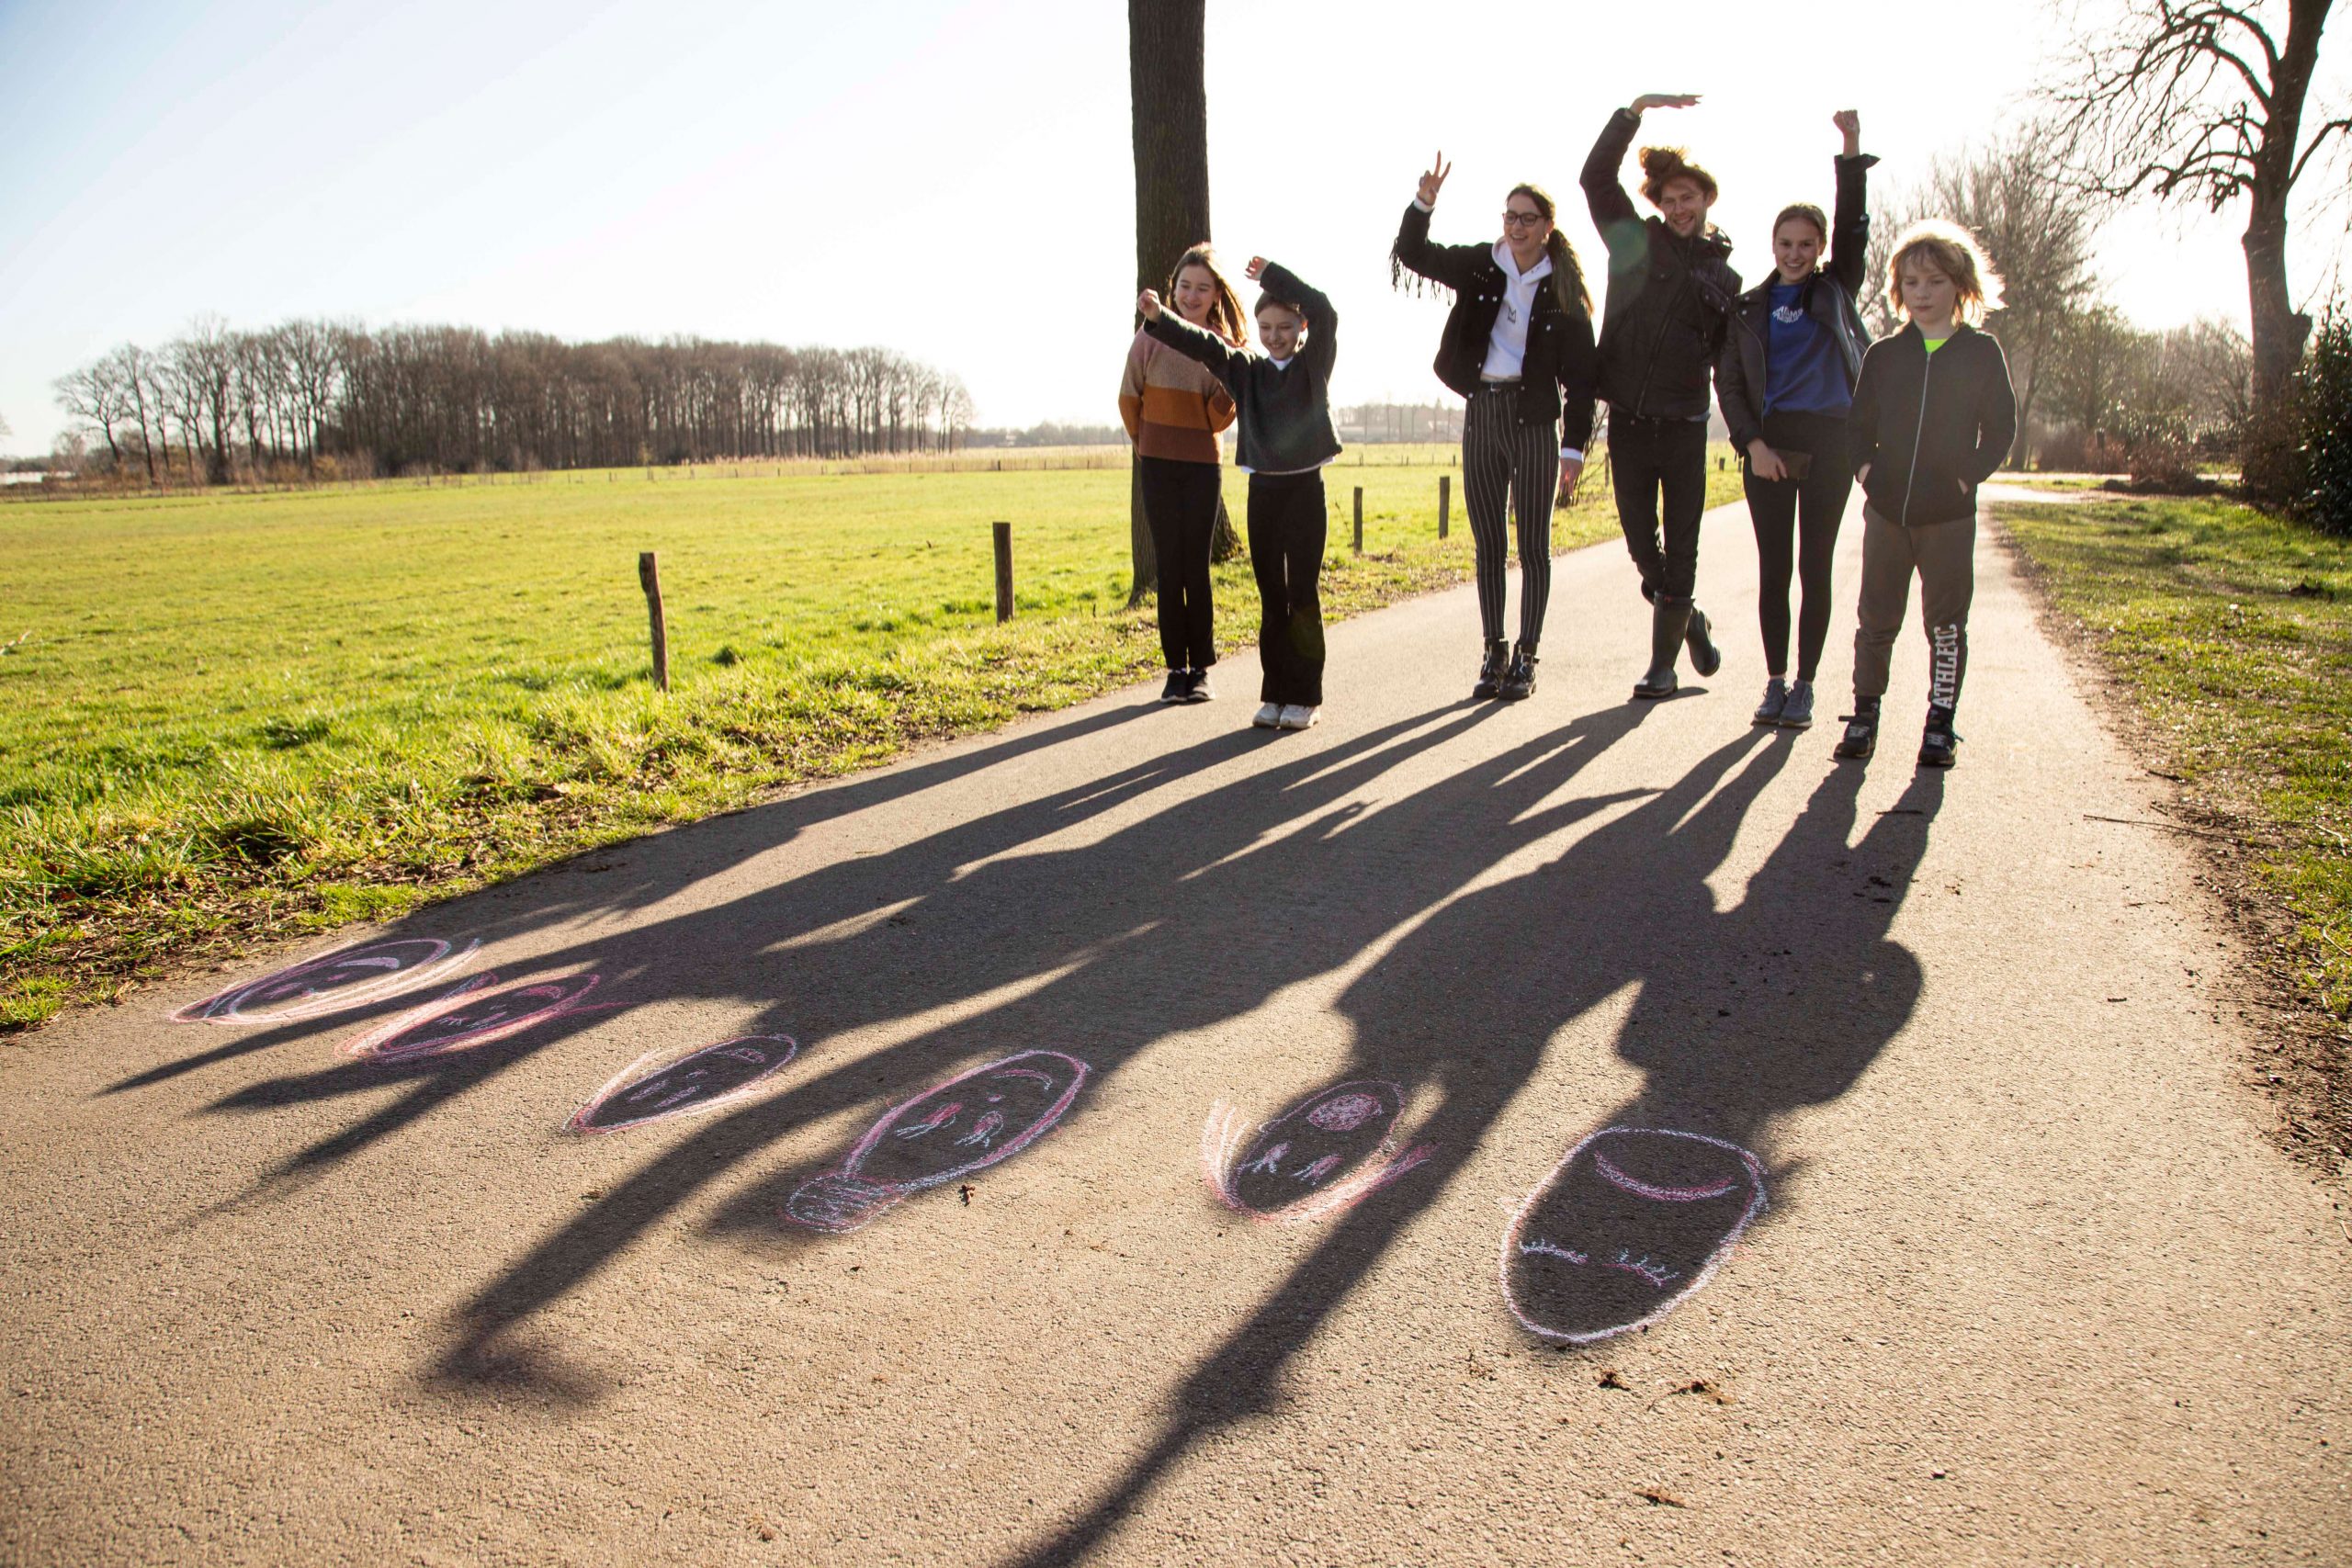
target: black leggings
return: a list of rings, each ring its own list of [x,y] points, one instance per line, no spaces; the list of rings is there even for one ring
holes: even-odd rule
[[[1789,593],[1792,565],[1802,586],[1801,607],[1797,623],[1797,679],[1809,682],[1815,679],[1832,615],[1832,560],[1837,538],[1852,487],[1844,419],[1839,415],[1774,412],[1763,419],[1764,440],[1777,451],[1807,453],[1813,461],[1803,480],[1765,481],[1748,472],[1744,484],[1759,552],[1758,611],[1767,671],[1775,678],[1786,675],[1791,626]]]
[[[1465,414],[1463,457],[1465,499],[1475,547],[1476,576],[1484,636],[1489,643],[1503,640],[1508,554],[1507,522],[1515,504],[1521,581],[1519,642],[1532,653],[1544,626],[1551,576],[1551,518],[1560,470],[1557,423],[1521,424],[1517,417],[1519,384],[1500,383],[1471,398]]]
[[[1139,456],[1141,494],[1156,561],[1158,624],[1166,667],[1171,671],[1205,669],[1216,663],[1209,560],[1221,488],[1221,465]]]
[[[1250,480],[1247,516],[1248,541],[1261,603],[1261,702],[1312,706],[1322,705],[1325,645],[1319,601],[1319,576],[1326,543],[1328,522],[1322,473],[1317,470],[1295,475],[1252,475]]]

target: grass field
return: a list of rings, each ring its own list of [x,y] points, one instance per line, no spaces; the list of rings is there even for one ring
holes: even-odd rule
[[[2255,887],[2291,917],[2292,932],[2279,934],[2281,966],[2312,1006],[2330,1016],[2339,1045],[2352,1024],[2352,545],[2222,501],[2145,500],[1999,506],[2000,519],[2034,563],[2056,606],[2084,628],[2146,718],[2187,797],[2248,850]],[[2341,1049],[2312,1054],[2335,1139],[2352,1132]]]
[[[104,995],[168,959],[397,910],[652,827],[738,806],[775,786],[869,765],[916,741],[1073,703],[1159,668],[1151,608],[1126,609],[1128,472],[1118,468],[876,473],[630,470],[433,486],[404,481],[297,491],[14,503],[0,513],[0,1028],[37,1022],[76,996]],[[1456,473],[1452,538],[1435,540],[1436,486],[1451,448],[1367,448],[1331,471],[1326,602],[1335,618],[1462,579],[1471,560]],[[636,553],[660,551],[673,689],[652,689]],[[1239,558],[1217,570],[1220,646],[1253,640],[1255,592]],[[989,523],[1012,522],[1018,618],[994,625]],[[1560,549],[1615,535],[1598,482],[1555,529]],[[1366,491],[1365,557],[1349,555],[1350,491]],[[1717,502],[1736,494],[1736,472],[1714,476]],[[1246,480],[1227,471],[1238,522]],[[1476,639],[1464,626],[1465,680]]]

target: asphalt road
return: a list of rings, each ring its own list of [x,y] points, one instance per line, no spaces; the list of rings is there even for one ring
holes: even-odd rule
[[[1524,705],[1469,705],[1476,619],[1465,588],[1334,627],[1327,722],[1301,736],[1250,731],[1253,656],[1219,666],[1220,702],[1163,710],[1138,689],[362,931],[66,1018],[0,1054],[0,1559],[9,1562],[870,1563],[2263,1562],[2351,1561],[2352,1239],[2331,1196],[2266,1142],[2250,1041],[2226,1001],[2241,960],[2155,812],[2155,785],[2111,739],[1988,537],[1955,773],[1914,771],[1925,644],[1905,635],[1883,752],[1868,768],[1832,762],[1860,529],[1849,528],[1820,727],[1805,735],[1755,730],[1754,548],[1732,510],[1711,519],[1701,586],[1730,657],[1704,691],[1635,706],[1646,615],[1618,548],[1561,559],[1540,691]],[[258,986],[278,965],[357,945],[350,959]]]

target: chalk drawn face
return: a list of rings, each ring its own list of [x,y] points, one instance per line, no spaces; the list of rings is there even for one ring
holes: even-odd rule
[[[1385,1172],[1380,1162],[1390,1151],[1389,1137],[1403,1109],[1403,1092],[1397,1084],[1380,1080],[1356,1080],[1324,1089],[1267,1122],[1237,1148],[1230,1132],[1215,1161],[1211,1183],[1229,1207],[1261,1217],[1280,1218],[1295,1213],[1328,1213],[1333,1193],[1350,1202],[1427,1158],[1429,1148],[1419,1148]]]
[[[418,987],[432,981],[465,961],[479,946],[473,942],[456,951],[448,942],[418,938],[367,944],[308,960],[257,980],[221,991],[173,1015],[174,1021],[265,1024],[296,1021]]]
[[[1086,1064],[1058,1052],[1030,1051],[967,1072],[890,1110],[864,1135],[839,1167],[808,1179],[786,1202],[785,1217],[810,1228],[837,1233],[856,1229],[910,1193],[958,1179],[1015,1154],[1051,1129],[1068,1111],[1091,1070]]]
[[[610,1133],[672,1117],[706,1111],[755,1092],[762,1082],[793,1060],[797,1043],[784,1036],[754,1036],[733,1039],[705,1046],[681,1058],[650,1065],[644,1058],[623,1070],[570,1120],[568,1130],[580,1133]]]
[[[1578,1145],[1523,1204],[1505,1234],[1501,1265],[1505,1300],[1524,1327],[1546,1337],[1580,1343],[1655,1323],[1707,1280],[1767,1202],[1760,1165],[1753,1155],[1729,1143],[1698,1134],[1663,1130],[1612,1128],[1594,1134]]]
[[[481,976],[442,1000],[414,1011],[350,1043],[351,1055],[379,1060],[404,1061],[507,1038],[526,1029],[582,1009],[581,1003],[598,983],[596,974],[587,973],[495,989],[495,975]]]

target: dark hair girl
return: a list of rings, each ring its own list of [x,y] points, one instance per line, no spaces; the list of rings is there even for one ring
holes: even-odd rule
[[[1407,270],[1455,293],[1434,366],[1441,381],[1466,399],[1463,456],[1465,499],[1474,539],[1484,653],[1473,696],[1518,698],[1532,694],[1550,585],[1552,508],[1572,500],[1593,422],[1595,359],[1589,294],[1574,251],[1555,226],[1555,203],[1532,183],[1514,186],[1505,199],[1502,237],[1491,244],[1437,245],[1428,239],[1433,205],[1450,169],[1440,153],[1405,212],[1392,253],[1392,277],[1400,283]],[[1504,643],[1508,515],[1516,511],[1522,592],[1516,648]]]
[[[1860,152],[1859,114],[1848,109],[1832,117],[1844,141],[1835,165],[1837,221],[1828,221],[1816,205],[1792,204],[1782,210],[1773,226],[1774,275],[1739,298],[1735,323],[1717,368],[1716,389],[1734,446],[1746,454],[1745,489],[1759,551],[1759,618],[1769,678],[1755,722],[1804,729],[1813,722],[1815,680],[1831,617],[1832,554],[1851,487],[1846,422],[1869,336],[1855,301],[1864,285],[1869,229],[1865,171],[1878,160]],[[1791,624],[1789,592],[1792,566],[1802,584],[1794,685],[1787,683]]]
[[[1162,701],[1203,701],[1214,696],[1206,671],[1216,661],[1209,562],[1221,493],[1221,454],[1216,435],[1235,420],[1235,405],[1226,389],[1206,367],[1138,330],[1126,357],[1119,399],[1122,419],[1135,446],[1137,484],[1158,567],[1158,624],[1168,673]],[[1166,304],[1182,318],[1238,345],[1244,332],[1240,302],[1204,243],[1186,250],[1170,271]]]

